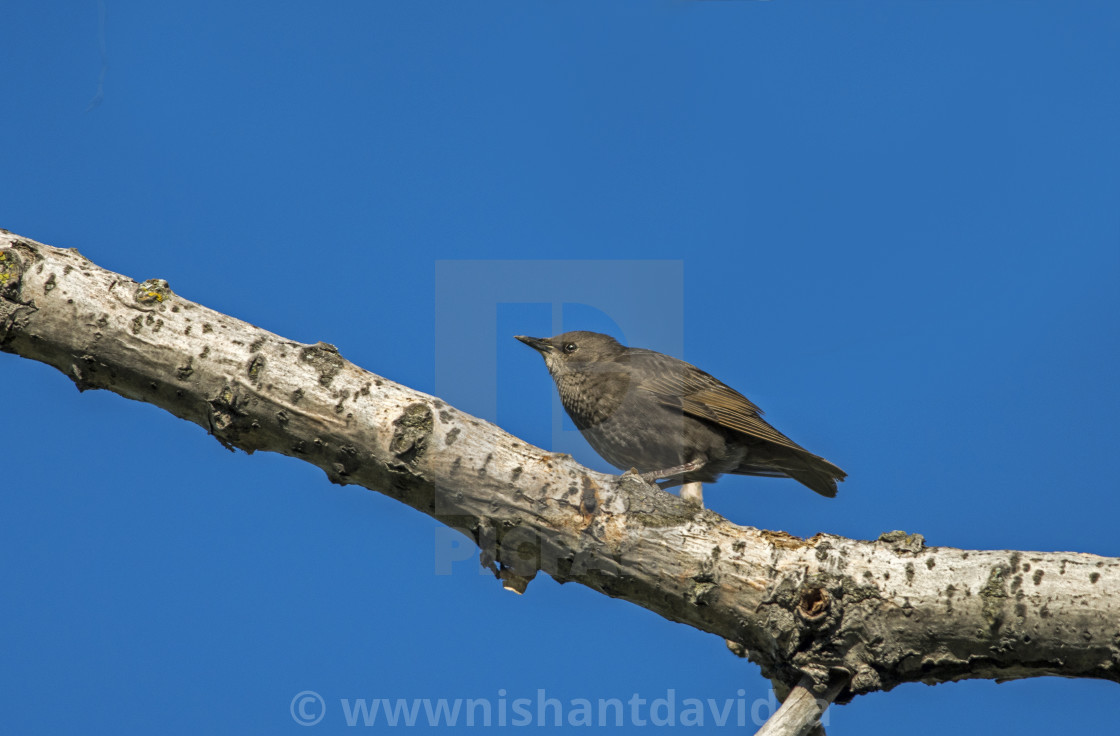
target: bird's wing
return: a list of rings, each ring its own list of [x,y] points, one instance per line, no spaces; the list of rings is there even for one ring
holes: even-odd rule
[[[776,430],[760,417],[764,413],[750,400],[709,374],[689,364],[667,356],[653,354],[656,358],[634,355],[640,361],[650,360],[657,370],[649,371],[652,377],[643,376],[640,387],[655,395],[662,404],[676,408],[692,416],[709,421],[752,437],[803,452],[804,449]]]

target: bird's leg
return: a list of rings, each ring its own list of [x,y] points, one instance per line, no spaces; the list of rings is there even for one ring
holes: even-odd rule
[[[652,482],[667,478],[674,478],[676,479],[657,484],[664,490],[675,485],[681,485],[680,498],[692,502],[703,508],[702,489],[702,484],[697,481],[686,482],[682,483],[682,477],[688,473],[699,469],[706,464],[708,458],[698,458],[690,462],[679,466],[639,474],[641,478],[647,482]]]
[[[647,482],[651,482],[673,476],[683,475],[701,468],[707,462],[706,458],[700,458],[683,465],[673,467],[641,474],[640,477]]]
[[[703,508],[702,482],[697,481],[693,481],[682,484],[679,493],[681,499],[696,503],[701,508]]]

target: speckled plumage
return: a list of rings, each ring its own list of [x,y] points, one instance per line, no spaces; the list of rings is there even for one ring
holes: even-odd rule
[[[761,419],[761,410],[742,395],[693,365],[654,351],[625,347],[607,335],[579,330],[547,338],[517,337],[541,353],[558,389],[563,406],[588,442],[606,461],[622,470],[633,468],[644,474],[670,478],[664,485],[713,481],[725,473],[793,478],[815,491],[829,497],[836,495],[836,481],[846,477],[841,469],[799,446]],[[682,474],[659,476],[660,471],[687,465],[696,466]]]

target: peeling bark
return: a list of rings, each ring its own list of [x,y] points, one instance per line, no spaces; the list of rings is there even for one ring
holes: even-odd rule
[[[850,679],[837,701],[904,683],[1053,675],[1120,680],[1120,559],[1065,552],[970,551],[925,545],[920,535],[892,532],[870,542],[820,534],[808,539],[740,526],[630,476],[616,477],[588,471],[565,455],[550,454],[434,398],[381,378],[346,361],[332,345],[294,342],[184,299],[159,278],[140,283],[100,268],[73,250],[56,249],[0,230],[0,349],[52,365],[70,376],[79,390],[104,389],[158,406],[206,429],[226,448],[275,451],[315,464],[336,484],[356,484],[388,495],[469,534],[480,547],[482,560],[510,587],[522,592],[538,571],[631,601],[668,618],[737,642],[768,678],[792,688],[807,676],[822,692],[833,674]]]

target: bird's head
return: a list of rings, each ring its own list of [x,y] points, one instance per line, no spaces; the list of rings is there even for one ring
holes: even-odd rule
[[[555,375],[562,372],[586,370],[599,363],[609,363],[625,353],[626,348],[613,338],[607,335],[588,331],[572,331],[548,338],[537,338],[518,335],[517,339],[535,349],[542,355],[551,374]]]

